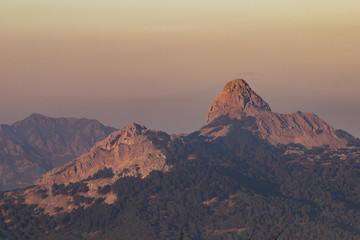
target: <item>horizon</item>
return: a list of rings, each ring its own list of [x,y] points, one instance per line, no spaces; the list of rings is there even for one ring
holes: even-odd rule
[[[0,49],[2,53],[0,78],[2,84],[0,98],[0,124],[11,124],[36,112],[51,117],[84,117],[98,120],[106,125],[120,128],[132,122],[138,122],[148,127],[172,133],[192,132],[205,124],[205,118],[208,108],[227,82],[237,78],[244,78],[253,90],[263,98],[275,112],[287,113],[296,111],[313,112],[337,129],[342,129],[359,138],[360,100],[359,90],[360,34],[360,2],[354,0],[346,1],[289,2],[284,0],[249,2],[227,0],[223,1],[158,1],[154,2],[126,1],[60,1],[30,0],[25,2],[18,0],[5,0],[0,3],[1,20],[0,25]]]

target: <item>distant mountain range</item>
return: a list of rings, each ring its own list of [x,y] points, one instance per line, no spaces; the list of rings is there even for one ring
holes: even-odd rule
[[[31,184],[41,175],[54,168],[62,165],[87,152],[97,142],[103,139],[116,129],[104,126],[96,120],[68,118],[52,118],[37,114],[33,114],[23,120],[10,125],[0,125],[0,190],[7,190]]]
[[[90,150],[97,142],[106,138],[116,128],[106,127],[95,120],[67,118],[51,118],[38,114],[32,114],[31,116],[10,126],[6,125],[0,125],[0,190],[10,189],[31,184],[42,174],[56,167],[62,166]],[[229,125],[223,123],[221,127],[212,127],[212,123],[228,119],[236,119],[249,122],[245,129],[251,130],[256,135],[268,141],[273,145],[294,143],[303,145],[308,148],[327,145],[333,148],[345,147],[348,141],[331,126],[314,114],[298,112],[284,114],[272,112],[270,107],[260,96],[256,94],[244,80],[236,79],[226,84],[220,95],[216,97],[209,109],[206,117],[207,125],[200,130],[200,134],[211,138],[215,135],[224,136],[228,133]],[[83,171],[86,176],[94,172],[94,168]],[[112,145],[117,142],[110,137],[110,141],[115,141]],[[135,129],[140,125],[131,126]],[[347,134],[348,138],[352,136]]]
[[[32,186],[14,191],[3,193],[0,203],[4,207],[0,235],[9,237],[12,228],[20,236],[30,239],[60,239],[65,236],[75,239],[179,239],[182,231],[186,239],[245,239],[249,235],[253,225],[258,222],[260,226],[256,236],[264,238],[287,229],[286,239],[295,239],[296,235],[303,234],[301,239],[351,239],[348,237],[360,237],[360,229],[357,225],[360,214],[360,147],[359,140],[344,131],[337,130],[314,114],[298,112],[288,114],[274,113],[266,102],[250,88],[244,80],[238,79],[227,83],[223,90],[210,107],[206,118],[207,124],[197,131],[187,134],[171,136],[164,132],[148,129],[142,125],[133,123],[119,130],[104,126],[95,120],[55,118],[34,115],[11,126],[2,126],[1,136],[2,164],[15,173],[11,176],[2,171],[3,186],[12,187],[31,182],[35,177],[47,170]],[[33,223],[13,222],[16,216],[20,219],[31,219]],[[21,171],[28,174],[20,178]]]

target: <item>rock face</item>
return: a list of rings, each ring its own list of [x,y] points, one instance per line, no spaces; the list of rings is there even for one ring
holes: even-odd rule
[[[142,125],[132,123],[126,127],[112,133],[104,140],[97,143],[90,151],[71,162],[61,167],[56,168],[42,176],[35,183],[34,187],[27,191],[25,202],[31,204],[35,203],[49,213],[53,215],[58,207],[68,212],[79,206],[74,203],[74,196],[56,194],[53,189],[55,185],[69,188],[73,184],[80,184],[88,190],[82,192],[81,196],[85,198],[104,199],[106,203],[111,203],[116,200],[116,196],[111,192],[107,192],[103,194],[99,194],[99,189],[108,187],[120,178],[128,176],[141,177],[143,178],[149,175],[152,171],[156,170],[166,172],[170,167],[166,162],[167,147],[171,141],[171,137],[167,134],[160,131],[150,130]],[[47,196],[44,199],[39,192],[47,192]],[[85,203],[80,206],[86,207]],[[104,172],[108,173],[104,176]]]
[[[338,137],[334,128],[321,119],[316,115],[312,113],[307,113],[297,112],[286,114],[272,112],[268,104],[258,95],[254,92],[244,80],[240,79],[236,79],[226,84],[222,92],[214,101],[210,107],[207,114],[207,123],[209,124],[221,117],[227,117],[231,119],[236,119],[243,120],[250,117],[255,119],[253,133],[269,141],[272,145],[294,143],[301,144],[308,148],[319,146],[328,145],[333,148],[338,148],[346,146],[348,140]]]
[[[31,184],[42,174],[54,168],[62,165],[70,161],[88,151],[97,142],[103,139],[116,129],[110,127],[106,127],[96,120],[68,118],[52,118],[37,114],[33,114],[27,118],[11,125],[0,125],[0,190],[6,190],[26,185]]]
[[[87,153],[82,155],[73,161],[61,167],[54,169],[41,177],[35,184],[42,185],[51,185],[54,183],[67,185],[71,182],[77,182],[89,178],[99,171],[105,168],[111,168],[115,175],[113,179],[117,179],[121,176],[137,176],[146,177],[151,171],[155,170],[166,171],[168,167],[165,162],[166,158],[166,147],[170,140],[170,136],[164,132],[151,130],[142,125],[132,123],[126,127],[112,133],[104,140],[99,142]]]
[[[260,96],[256,94],[244,80],[240,79],[236,79],[226,84],[222,92],[215,99],[208,111],[206,119],[207,123],[211,122],[218,117],[227,115],[231,118],[237,118],[245,116],[251,116],[256,114],[260,112],[265,112],[271,111],[270,107]]]

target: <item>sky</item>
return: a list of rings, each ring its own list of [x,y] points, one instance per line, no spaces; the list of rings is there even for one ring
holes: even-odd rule
[[[0,123],[9,124],[22,119],[35,112],[54,117],[83,117],[96,119],[107,125],[119,128],[133,122],[142,123],[148,127],[163,130],[169,133],[184,133],[193,131],[205,124],[206,113],[212,101],[221,91],[226,82],[238,78],[244,78],[255,91],[269,103],[273,111],[287,113],[296,111],[313,112],[335,127],[360,137],[360,43],[360,0],[318,0],[256,0],[252,1],[236,0],[140,0],[51,0],[0,0]]]

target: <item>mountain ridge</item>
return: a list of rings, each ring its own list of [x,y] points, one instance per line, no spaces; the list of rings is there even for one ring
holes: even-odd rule
[[[226,116],[232,119],[237,119],[241,120],[247,117],[254,117],[256,129],[252,132],[274,145],[294,143],[301,144],[308,148],[328,145],[333,148],[340,148],[346,146],[347,140],[339,137],[336,133],[336,129],[321,119],[315,114],[311,113],[303,113],[299,111],[287,114],[272,112],[270,106],[258,95],[252,90],[245,80],[241,79],[237,79],[227,83],[221,93],[215,98],[208,111],[206,120],[208,124],[220,117]]]

